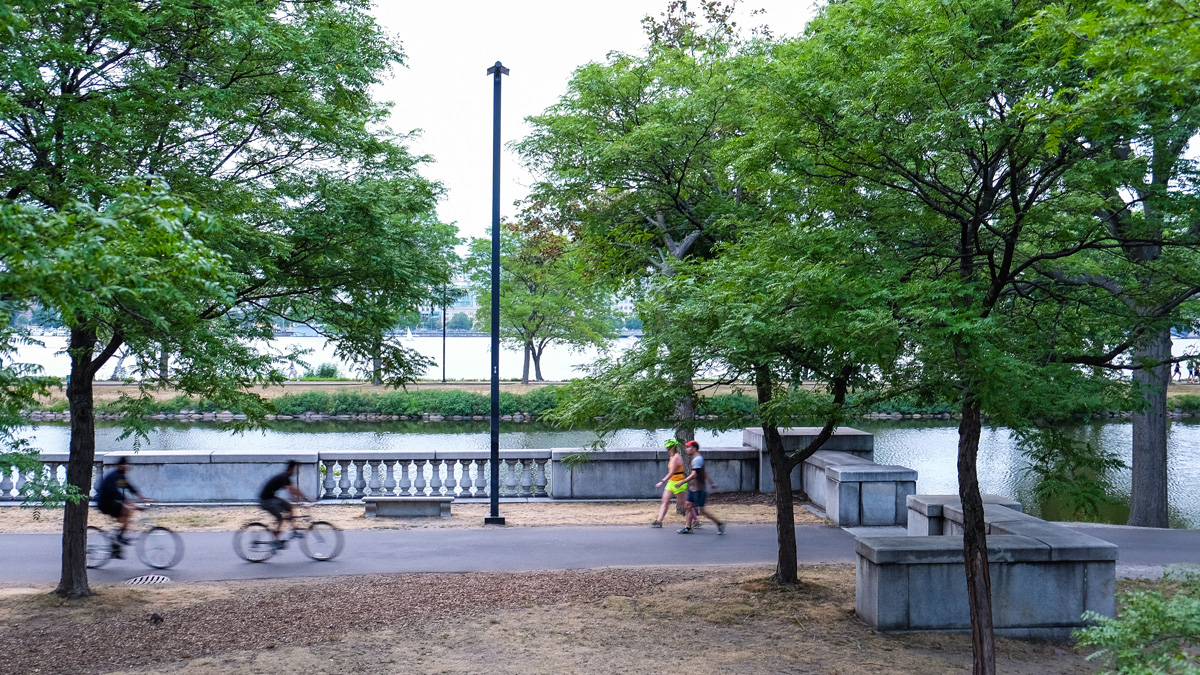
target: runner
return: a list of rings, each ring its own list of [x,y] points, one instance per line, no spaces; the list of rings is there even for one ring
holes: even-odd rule
[[[699,443],[693,440],[685,443],[685,451],[691,459],[691,473],[681,481],[688,486],[687,498],[688,506],[687,521],[685,526],[677,531],[681,534],[691,534],[693,530],[693,525],[698,519],[697,513],[706,517],[716,523],[719,535],[723,535],[726,528],[725,523],[719,519],[705,507],[707,497],[706,484],[716,491],[717,487],[705,467],[703,458],[699,453]],[[701,490],[692,490],[698,486]]]
[[[661,528],[672,499],[676,500],[681,513],[685,512],[685,506],[686,498],[684,494],[687,489],[686,484],[681,482],[684,477],[683,461],[679,449],[679,444],[676,439],[672,438],[666,441],[665,446],[669,455],[668,470],[667,476],[656,484],[656,487],[662,487],[666,484],[662,494],[662,501],[658,518],[649,525],[653,528]]]

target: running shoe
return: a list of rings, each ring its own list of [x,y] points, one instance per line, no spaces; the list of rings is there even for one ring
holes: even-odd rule
[[[650,525],[651,528],[657,528],[661,529],[663,526],[661,521],[653,521]]]
[[[697,520],[696,520],[692,527],[696,529],[699,529],[703,527],[703,521]]]
[[[723,522],[718,524],[718,535],[722,535],[725,533],[726,527],[725,523]]]
[[[684,527],[677,530],[678,533],[683,534],[692,534],[692,529],[687,527]]]

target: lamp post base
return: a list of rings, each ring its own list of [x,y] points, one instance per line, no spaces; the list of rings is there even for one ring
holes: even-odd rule
[[[485,516],[484,521],[484,525],[505,525],[505,517],[501,515],[496,516]]]

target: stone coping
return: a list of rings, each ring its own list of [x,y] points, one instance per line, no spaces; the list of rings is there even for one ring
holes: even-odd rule
[[[857,464],[838,464],[826,466],[825,473],[827,477],[840,482],[915,482],[917,478],[917,471],[897,465]]]
[[[936,536],[898,536],[864,537],[856,539],[856,554],[876,564],[940,564],[964,562],[963,537],[956,535]],[[987,538],[989,563],[1018,562],[1048,562],[1052,560],[1050,546],[1033,538],[1019,535],[994,535]]]
[[[863,465],[872,466],[879,466],[870,460],[857,455],[842,451],[830,450],[819,450],[803,462],[823,471],[830,466]]]
[[[590,461],[629,461],[640,460],[667,461],[670,457],[664,448],[617,448],[594,451],[561,448],[552,450],[552,457],[556,462],[567,456],[573,455],[586,454]],[[706,448],[702,447],[700,454],[707,460],[726,460],[757,459],[758,451],[750,448],[742,447],[714,447]]]
[[[456,497],[442,496],[427,496],[423,497],[411,496],[367,496],[360,499],[364,503],[450,503],[455,501]]]
[[[97,453],[94,461],[113,466],[119,457],[124,457],[130,465],[161,464],[211,464],[234,463],[285,463],[292,460],[307,464],[317,463],[318,452],[282,452],[247,453],[230,450],[217,450],[205,452],[189,451],[155,450],[156,451]],[[48,453],[44,452],[39,455],[42,462],[68,462],[69,453],[59,452]]]
[[[1049,561],[1115,561],[1119,559],[1119,546],[1019,511],[1020,504],[995,495],[984,495],[984,516],[990,558],[994,540],[1006,541],[1006,537],[1018,536],[1046,547]],[[957,496],[939,495],[912,495],[907,498],[908,508],[931,518],[942,518],[961,527],[964,519],[961,503]],[[961,536],[934,535],[933,537],[912,537],[916,540],[954,538],[961,542]]]
[[[907,508],[931,518],[943,518],[943,506],[960,504],[960,499],[958,495],[923,495],[909,495],[906,500]],[[1019,502],[992,494],[983,494],[982,498],[985,505],[993,504],[1023,513],[1023,505]]]
[[[489,459],[491,455],[490,450],[449,450],[427,451],[369,450],[331,450],[319,452],[320,459],[340,461],[375,460],[440,460]],[[551,459],[552,449],[502,449],[499,454],[501,459]]]

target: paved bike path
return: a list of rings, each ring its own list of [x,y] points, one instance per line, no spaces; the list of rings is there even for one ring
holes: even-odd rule
[[[534,527],[346,531],[346,548],[337,560],[321,563],[310,560],[294,545],[262,564],[245,563],[232,550],[232,532],[182,532],[186,550],[180,565],[163,573],[176,581],[208,581],[410,572],[529,571],[653,565],[774,564],[777,546],[774,525],[733,525],[723,537],[709,526],[690,536],[676,534],[671,528],[655,529],[640,526]],[[1200,563],[1200,530],[1154,530],[1083,525],[1075,529],[1121,545],[1120,569],[1146,570],[1153,577],[1158,566],[1180,563]],[[0,584],[40,585],[56,582],[59,576],[61,536],[48,534],[0,534]],[[854,537],[841,529],[819,525],[796,525],[799,563],[854,562]],[[89,571],[93,583],[114,583],[154,571],[142,565],[130,549],[123,560],[112,560],[103,568]]]

